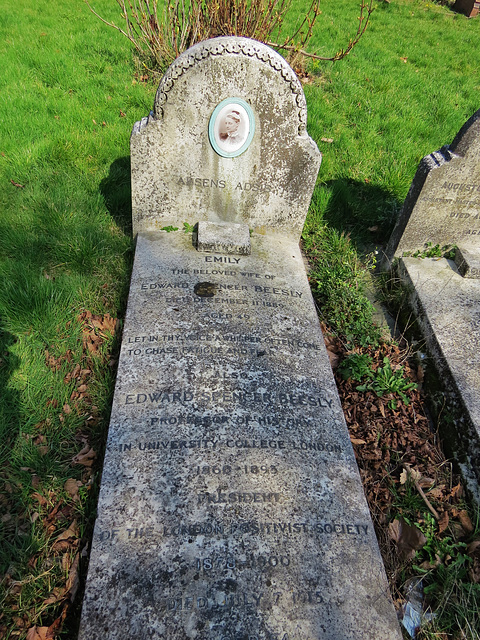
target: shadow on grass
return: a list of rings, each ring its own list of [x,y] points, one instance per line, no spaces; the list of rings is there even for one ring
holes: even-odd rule
[[[10,347],[16,343],[13,335],[4,330],[0,318],[0,493],[2,497],[0,509],[3,524],[0,530],[0,547],[2,551],[0,555],[0,574],[4,575],[8,568],[12,559],[10,553],[12,539],[15,533],[15,519],[12,515],[16,508],[10,499],[13,491],[9,472],[11,455],[20,431],[20,417],[18,412],[19,402],[18,392],[9,384],[12,375],[19,365],[19,358],[10,352]]]
[[[379,246],[385,246],[389,239],[398,216],[402,203],[395,195],[379,186],[344,178],[329,181],[319,188],[327,191],[327,204],[323,214],[324,220],[337,231],[349,234],[352,242],[359,253],[371,250],[372,245]]]
[[[13,335],[4,330],[0,318],[0,448],[1,446],[0,463],[1,467],[0,474],[4,469],[4,464],[9,453],[16,438],[20,423],[18,412],[18,393],[9,384],[10,377],[20,364],[18,357],[11,353],[10,348],[16,341]]]
[[[103,179],[100,184],[100,191],[104,198],[105,205],[117,224],[125,234],[131,236],[132,232],[131,182],[130,177],[131,166],[130,161],[130,155],[116,159],[111,165],[108,177]]]

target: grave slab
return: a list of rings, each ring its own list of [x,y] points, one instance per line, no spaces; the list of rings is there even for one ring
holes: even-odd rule
[[[135,125],[131,136],[133,225],[137,243],[81,623],[80,640],[110,640],[127,637],[170,640],[400,640],[401,636],[389,592],[384,570],[298,244],[322,156],[306,132],[306,106],[301,84],[285,61],[265,45],[241,38],[219,38],[195,46],[176,60],[161,81],[152,114]],[[197,234],[170,230],[183,225]]]
[[[431,245],[450,246],[456,245],[466,249],[476,249],[479,245],[480,223],[480,109],[462,127],[452,143],[423,158],[419,166],[391,237],[385,251],[384,267],[390,267],[393,258],[424,251],[427,242]]]
[[[158,232],[138,237],[82,618],[80,640],[130,637],[156,639],[261,640],[397,640],[401,638],[374,532],[297,242],[253,234],[250,256],[199,253],[193,244],[191,234]]]
[[[430,353],[433,357],[448,399],[452,406],[459,406],[461,417],[443,435],[446,444],[457,461],[470,490],[480,504],[480,295],[480,284],[477,279],[462,277],[453,261],[444,259],[427,259],[401,258],[399,273],[410,290],[410,301]]]
[[[424,158],[420,164],[387,247],[383,266],[390,268],[392,264],[410,290],[409,300],[437,371],[435,386],[440,386],[442,391],[431,386],[429,392],[434,410],[439,401],[455,416],[450,427],[442,426],[444,446],[448,455],[455,458],[473,496],[480,504],[480,405],[478,399],[479,386],[480,302],[480,143],[480,109],[463,126],[451,144]],[[445,253],[447,248],[454,249],[454,260],[417,258],[436,245]]]

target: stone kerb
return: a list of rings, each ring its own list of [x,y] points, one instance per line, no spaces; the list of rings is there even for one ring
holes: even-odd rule
[[[441,245],[456,245],[465,249],[474,249],[479,245],[480,225],[480,109],[463,126],[451,144],[423,158],[419,166],[386,250],[386,266],[389,266],[393,258],[423,250],[427,242]]]
[[[302,87],[294,72],[280,55],[262,43],[239,37],[221,37],[200,43],[183,53],[169,68],[159,85],[152,114],[134,125],[131,140],[133,225],[135,234],[155,230],[168,225],[196,224],[199,220],[248,224],[251,229],[260,232],[273,231],[299,240],[322,157],[316,145],[306,133],[306,104]],[[228,101],[242,106],[251,119],[251,141],[240,154],[222,156],[212,144],[211,119],[215,110]]]

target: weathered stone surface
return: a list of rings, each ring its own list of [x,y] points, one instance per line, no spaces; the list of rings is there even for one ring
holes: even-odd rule
[[[131,138],[133,233],[155,230],[167,225],[195,224],[200,220],[243,223],[258,232],[266,231],[288,235],[299,240],[315,183],[321,159],[318,149],[306,132],[306,104],[301,84],[292,70],[281,56],[265,45],[245,38],[223,37],[200,43],[184,53],[173,63],[160,83],[152,114],[135,125]],[[237,99],[244,120],[249,110],[253,119],[253,136],[245,151],[235,157],[223,157],[216,152],[210,141],[209,125],[211,116],[222,102]]]
[[[467,250],[465,249],[457,248],[455,252],[455,264],[456,264],[460,274],[464,277],[478,279],[480,278],[480,248]]]
[[[397,640],[401,638],[382,563],[298,245],[321,157],[306,131],[306,105],[300,82],[282,58],[263,44],[239,38],[220,38],[197,45],[178,58],[159,85],[153,115],[136,124],[131,138],[133,214],[137,244],[80,631],[80,640],[143,638],[157,640]],[[198,226],[197,236],[160,229],[185,223]]]
[[[410,288],[410,300],[430,353],[434,359],[445,389],[452,403],[458,405],[463,418],[455,422],[442,437],[452,451],[473,494],[480,504],[480,308],[480,286],[478,280],[461,277],[453,261],[447,260],[402,258],[400,262],[400,273],[404,281]]]
[[[205,221],[198,222],[197,243],[197,249],[200,251],[232,254],[249,255],[251,251],[250,233],[248,226],[242,224],[216,223]]]
[[[424,158],[420,164],[386,250],[386,258],[389,263],[393,258],[424,249],[425,243],[430,242],[434,245],[455,245],[467,249],[479,246],[480,222],[480,109],[467,121],[451,144]]]
[[[207,254],[196,251],[189,233],[139,234],[137,245],[83,611],[80,640],[126,638],[220,640],[400,640],[401,636],[389,594],[385,574],[298,245],[285,239],[253,235],[251,256]]]

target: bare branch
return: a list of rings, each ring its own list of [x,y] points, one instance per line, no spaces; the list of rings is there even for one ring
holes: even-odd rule
[[[282,45],[270,42],[266,42],[266,44],[274,48],[295,52],[305,57],[323,61],[329,61],[336,62],[346,57],[359,41],[365,32],[369,23],[370,15],[374,12],[373,0],[369,0],[368,4],[362,0],[361,0],[360,7],[360,15],[357,21],[359,21],[356,34],[354,38],[350,40],[346,48],[342,49],[332,56],[320,56],[314,53],[310,53],[304,50],[291,45],[282,44]],[[367,16],[364,15],[365,9],[367,9]]]
[[[131,42],[142,57],[151,59],[161,68],[165,68],[182,52],[197,42],[218,35],[240,35],[256,39],[276,48],[308,58],[324,61],[336,61],[346,57],[358,42],[366,30],[373,7],[374,0],[360,0],[360,12],[356,34],[343,49],[331,56],[323,56],[306,51],[306,45],[311,39],[316,21],[320,13],[320,0],[310,0],[298,27],[281,43],[270,42],[271,34],[277,33],[279,41],[285,15],[291,8],[292,0],[217,0],[211,3],[200,0],[164,0],[162,20],[158,15],[158,0],[116,0],[125,24],[124,28],[103,18],[91,5],[89,0],[84,0],[90,11],[108,26],[117,30]]]

